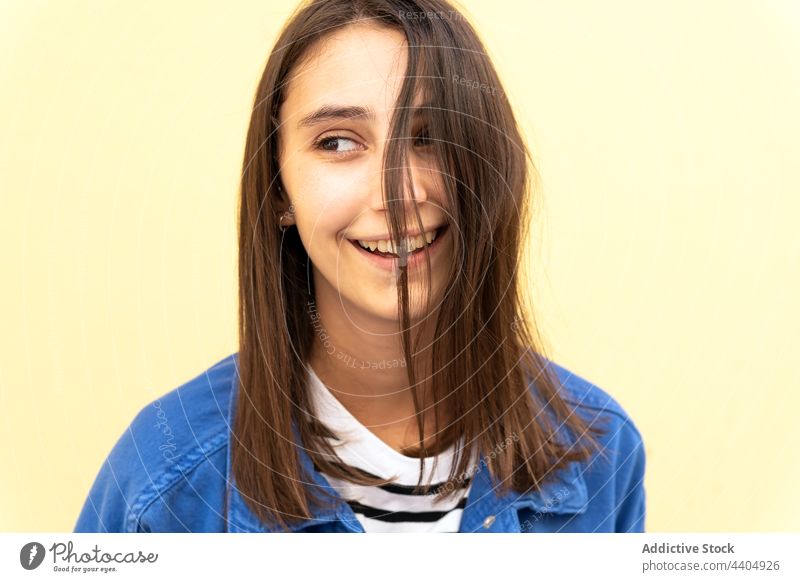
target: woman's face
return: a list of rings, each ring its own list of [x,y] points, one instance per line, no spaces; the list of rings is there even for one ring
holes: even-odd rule
[[[279,114],[280,168],[283,187],[294,210],[294,219],[301,239],[312,262],[317,299],[321,303],[320,294],[327,293],[351,313],[373,319],[397,321],[397,258],[384,258],[360,247],[359,240],[370,246],[389,238],[389,214],[382,195],[382,161],[389,134],[389,123],[406,67],[406,39],[400,32],[358,24],[344,28],[322,41],[320,51],[292,72]],[[437,228],[450,221],[442,195],[442,182],[425,133],[424,108],[412,125],[414,140],[408,140],[408,162],[414,182],[414,194],[426,234],[411,242],[422,245]],[[444,285],[448,261],[452,260],[452,229],[446,228],[428,248],[431,263],[432,309],[435,309]],[[413,320],[422,318],[426,286],[424,249],[409,257],[408,272]],[[404,195],[409,233],[418,233],[410,191],[406,188]],[[392,250],[379,246],[376,250]]]

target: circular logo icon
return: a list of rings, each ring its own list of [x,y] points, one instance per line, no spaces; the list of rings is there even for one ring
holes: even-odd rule
[[[23,568],[27,570],[32,570],[38,567],[43,561],[45,557],[45,549],[43,545],[37,542],[29,542],[23,546],[20,552],[20,562]]]

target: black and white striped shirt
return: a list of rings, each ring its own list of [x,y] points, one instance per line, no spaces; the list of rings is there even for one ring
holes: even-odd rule
[[[362,471],[386,479],[396,476],[392,483],[380,486],[363,486],[323,474],[335,490],[348,502],[367,533],[376,532],[457,532],[471,485],[471,478],[454,494],[437,503],[436,496],[437,489],[446,483],[453,460],[456,444],[439,454],[437,467],[432,466],[436,457],[426,457],[423,484],[432,483],[432,489],[427,493],[411,493],[419,478],[421,459],[407,456],[392,448],[357,420],[335,397],[308,365],[311,394],[315,414],[339,439],[329,439],[341,461]]]

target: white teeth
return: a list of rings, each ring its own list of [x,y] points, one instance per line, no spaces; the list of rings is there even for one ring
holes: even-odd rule
[[[410,253],[431,243],[436,238],[438,230],[426,232],[422,235],[411,237],[407,237],[405,240],[407,252]],[[385,253],[387,252],[397,254],[393,240],[369,241],[357,240],[358,244],[364,248],[374,252],[376,249]]]

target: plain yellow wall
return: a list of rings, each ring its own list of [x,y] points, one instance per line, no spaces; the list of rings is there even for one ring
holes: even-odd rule
[[[800,4],[792,1],[569,2],[473,0],[464,3],[494,57],[539,165],[544,197],[530,255],[535,275],[531,288],[540,310],[544,332],[556,360],[611,392],[631,414],[644,435],[647,452],[648,531],[784,531],[800,529],[800,433],[796,425],[800,388],[798,357],[800,236],[796,233],[800,205]],[[236,350],[236,196],[246,127],[256,83],[277,31],[295,2],[3,2],[0,7],[0,252],[3,280],[0,290],[0,530],[70,531],[100,463],[140,407]]]

